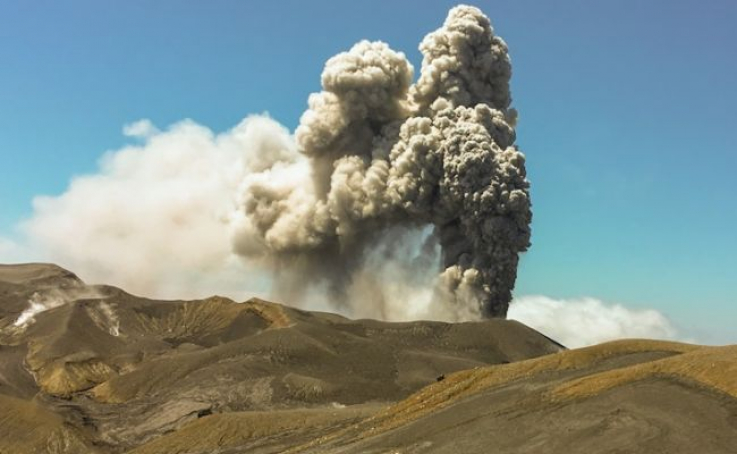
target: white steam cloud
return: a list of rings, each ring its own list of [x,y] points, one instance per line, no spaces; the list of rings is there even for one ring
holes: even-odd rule
[[[106,155],[102,160],[98,174],[76,178],[65,193],[57,197],[39,197],[34,202],[34,216],[23,226],[34,246],[50,259],[78,272],[87,281],[110,283],[134,292],[159,297],[205,296],[215,293],[226,293],[232,296],[250,296],[263,285],[254,269],[247,270],[240,259],[232,253],[229,226],[239,185],[264,156],[277,156],[295,146],[287,130],[269,118],[252,115],[230,131],[217,135],[208,129],[189,121],[179,123],[161,133],[147,122],[139,122],[125,130],[145,130],[144,144],[137,146],[130,146]]]
[[[569,348],[575,348],[621,338],[648,338],[673,340],[677,338],[677,331],[668,319],[656,310],[633,310],[619,304],[608,304],[593,298],[584,298],[567,300],[550,298],[545,296],[526,296],[516,299],[510,306],[508,317],[519,321],[539,331]]]
[[[123,134],[130,137],[140,138],[143,139],[151,137],[155,135],[159,132],[158,128],[148,119],[142,119],[135,122],[124,126],[123,130]]]
[[[120,336],[120,320],[115,310],[114,306],[105,301],[100,301],[96,306],[87,306],[87,312],[90,317],[100,328],[109,332],[109,334],[116,337]]]
[[[72,288],[52,288],[37,292],[32,295],[28,302],[28,306],[18,317],[13,323],[13,327],[23,330],[35,322],[36,316],[41,313],[48,311],[80,299],[99,298],[104,297],[93,288],[81,286]]]
[[[38,294],[34,294],[29,301],[29,307],[23,311],[13,324],[16,327],[24,327],[30,324],[35,320],[35,316],[43,312],[65,304],[63,300],[55,299],[41,299]]]

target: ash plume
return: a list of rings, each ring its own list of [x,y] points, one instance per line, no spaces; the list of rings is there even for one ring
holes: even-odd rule
[[[505,42],[495,35],[488,18],[475,7],[453,7],[442,27],[426,36],[419,47],[424,59],[417,78],[406,56],[381,42],[362,41],[327,61],[322,76],[322,91],[309,96],[308,105],[294,134],[266,115],[250,115],[230,130],[217,133],[188,119],[162,129],[144,119],[123,128],[132,143],[103,157],[97,173],[74,178],[63,195],[36,197],[33,216],[21,225],[29,251],[38,251],[39,258],[73,269],[87,282],[111,284],[158,299],[199,298],[219,293],[240,300],[258,295],[313,310],[338,311],[348,316],[400,320],[421,318],[454,321],[506,315],[515,281],[519,254],[529,247],[531,214],[524,155],[515,147],[516,110],[512,109],[509,87],[511,67]],[[0,241],[0,260],[10,249]]]
[[[323,285],[335,304],[350,305],[349,290],[367,269],[372,251],[386,250],[393,240],[432,226],[425,243],[439,245],[441,262],[432,303],[445,311],[443,318],[467,319],[483,316],[505,316],[516,279],[518,257],[530,244],[531,207],[524,155],[514,146],[516,111],[510,107],[509,81],[512,70],[506,44],[495,35],[489,20],[477,7],[459,6],[452,9],[442,27],[426,36],[419,47],[424,59],[418,80],[413,85],[413,68],[404,55],[381,42],[363,41],[328,61],[322,74],[322,92],[312,94],[295,134],[297,147],[252,161],[240,187],[233,243],[237,253],[248,260],[263,259],[274,267],[277,290],[288,294]],[[418,255],[437,253],[437,248],[429,247]]]

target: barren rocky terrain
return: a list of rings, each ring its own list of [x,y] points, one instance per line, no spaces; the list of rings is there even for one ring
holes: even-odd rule
[[[110,286],[88,286],[70,272],[50,264],[0,265],[0,453],[283,453],[453,453],[460,452],[559,453],[628,452],[737,453],[737,346],[709,347],[644,340],[625,340],[571,351],[518,322],[497,319],[457,324],[423,321],[404,323],[352,320],[333,314],[308,312],[256,299],[238,303],[219,296],[197,301],[156,301],[137,297]]]

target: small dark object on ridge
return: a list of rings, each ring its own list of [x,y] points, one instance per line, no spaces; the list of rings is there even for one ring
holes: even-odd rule
[[[439,382],[443,381],[445,378],[445,376],[446,375],[442,374],[436,378],[436,381]]]

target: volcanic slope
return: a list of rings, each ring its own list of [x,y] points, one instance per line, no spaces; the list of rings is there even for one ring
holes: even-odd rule
[[[287,451],[306,453],[485,453],[673,453],[737,453],[737,346],[703,347],[676,343],[640,340],[625,340],[569,351],[511,364],[484,367],[458,372],[361,422]]]
[[[497,320],[457,324],[433,322],[388,323],[369,320],[350,320],[334,314],[307,312],[256,299],[239,304],[220,296],[194,301],[156,301],[134,296],[111,286],[87,286],[76,275],[52,264],[0,265],[0,439],[0,453],[89,453],[151,452],[236,452],[250,445],[263,447],[264,452],[278,452],[360,422],[452,372],[535,358],[562,350],[562,346],[518,322]],[[191,438],[192,447],[178,450],[165,446],[170,438],[163,434],[180,435],[179,442]]]
[[[710,347],[646,340],[624,340],[571,351],[517,322],[498,320],[457,324],[430,322],[394,323],[348,319],[332,314],[307,312],[255,299],[238,304],[219,296],[197,301],[155,301],[139,298],[112,287],[86,285],[73,274],[53,265],[0,265],[0,453],[129,453],[133,454],[338,453],[655,453],[737,453],[737,346]]]

